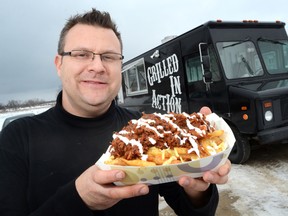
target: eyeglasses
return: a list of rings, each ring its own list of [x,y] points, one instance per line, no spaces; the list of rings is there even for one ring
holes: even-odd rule
[[[90,62],[94,60],[96,55],[99,55],[102,62],[105,63],[113,63],[124,59],[124,56],[118,53],[114,53],[110,52],[98,54],[88,50],[73,50],[69,52],[63,52],[59,55],[64,56],[70,56],[74,59],[80,62]]]

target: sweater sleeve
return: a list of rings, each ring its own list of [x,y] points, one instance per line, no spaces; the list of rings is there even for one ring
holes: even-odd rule
[[[211,184],[209,188],[208,189],[210,192],[210,196],[209,200],[206,205],[200,208],[195,208],[189,200],[189,198],[186,194],[183,188],[176,183],[174,181],[173,183],[169,183],[161,185],[160,188],[160,196],[164,196],[165,200],[170,207],[174,210],[177,215],[182,216],[190,215],[189,216],[193,215],[202,216],[207,216],[211,215],[211,216],[215,215],[219,200],[219,196],[218,191],[216,185]],[[176,196],[174,195],[177,194]]]
[[[35,195],[39,199],[31,199],[29,173],[30,162],[29,157],[29,148],[25,145],[20,144],[26,136],[23,133],[23,131],[16,128],[12,128],[8,125],[0,134],[0,211],[0,216],[26,216],[30,215],[37,216],[49,216],[53,215],[55,216],[59,215],[63,216],[96,215],[102,215],[104,212],[94,212],[89,209],[82,200],[77,192],[75,185],[75,178],[57,189],[53,195],[46,200],[43,200],[43,197],[39,197]]]
[[[63,216],[73,216],[84,215],[89,216],[98,215],[93,213],[90,209],[88,209],[78,194],[76,190],[74,180],[66,185],[60,188],[59,189],[54,196],[53,196],[38,209],[31,214],[31,216],[44,216],[48,215]]]
[[[30,209],[27,199],[27,183],[24,177],[25,175],[25,171],[21,170],[19,164],[20,160],[12,154],[0,148],[0,192],[0,215],[3,216],[13,215],[22,216],[52,216],[50,215],[59,216],[72,216],[87,215],[85,216],[101,215],[104,213],[100,211],[98,212],[92,211],[87,207],[78,194],[76,189],[74,180],[65,185],[57,190],[57,192],[45,202],[37,209]]]

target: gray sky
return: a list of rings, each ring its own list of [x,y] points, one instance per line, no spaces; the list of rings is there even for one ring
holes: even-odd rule
[[[287,0],[264,1],[260,0],[243,0],[239,1],[223,0],[204,0],[200,1],[188,0],[95,0],[52,0],[48,1],[34,0],[1,0],[0,15],[0,103],[5,104],[10,100],[24,101],[30,99],[54,99],[61,85],[54,66],[54,58],[56,53],[59,34],[66,20],[72,15],[90,10],[93,7],[103,11],[108,11],[117,24],[123,39],[125,60],[128,60],[160,44],[164,37],[170,35],[179,35],[210,20],[239,21],[251,19],[262,21],[272,21],[279,20],[288,23]]]

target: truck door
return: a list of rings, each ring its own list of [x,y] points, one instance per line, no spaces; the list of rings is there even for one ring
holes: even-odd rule
[[[189,108],[189,112],[199,111],[200,107],[206,106],[210,107],[213,111],[221,115],[223,113],[228,113],[229,109],[229,105],[226,85],[224,80],[219,66],[217,61],[215,52],[212,47],[208,47],[206,52],[208,56],[210,72],[211,72],[211,77],[208,77],[208,79],[204,79],[204,74],[203,67],[201,63],[200,51],[195,49],[193,53],[189,55],[184,57],[184,64],[187,81],[187,93]]]
[[[212,107],[211,106],[211,101],[208,100],[210,92],[206,90],[206,86],[204,82],[203,81],[203,75],[202,73],[200,57],[198,52],[195,52],[190,55],[184,58],[184,62],[187,80],[187,96],[189,111],[191,113],[197,111],[199,111],[201,107],[206,106]]]

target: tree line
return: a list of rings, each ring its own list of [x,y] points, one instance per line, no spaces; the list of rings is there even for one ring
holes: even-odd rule
[[[30,99],[26,101],[12,100],[8,101],[7,104],[1,104],[0,102],[0,111],[11,110],[11,109],[15,110],[21,108],[32,107],[40,105],[44,105],[48,103],[50,103],[53,101],[46,101],[42,99]]]

